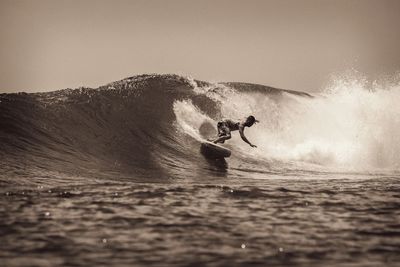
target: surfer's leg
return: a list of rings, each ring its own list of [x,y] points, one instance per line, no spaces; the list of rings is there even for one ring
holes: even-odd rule
[[[225,133],[223,121],[221,121],[217,123],[217,132],[218,130],[217,136],[219,136],[215,139],[211,140],[208,140],[215,143],[217,143],[217,142],[220,138],[220,137],[225,135]]]
[[[225,125],[218,125],[218,133],[219,137],[215,140],[212,142],[217,143],[224,143],[226,139],[227,140],[231,138],[231,136],[230,129]]]
[[[220,136],[220,137],[213,141],[215,143],[224,143],[225,141],[226,140],[231,139],[231,135],[229,132],[228,134]]]
[[[218,136],[224,135],[224,127],[223,122],[218,122],[217,127],[218,132]]]

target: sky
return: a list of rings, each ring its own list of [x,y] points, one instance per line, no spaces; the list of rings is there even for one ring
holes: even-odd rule
[[[321,91],[332,75],[354,69],[364,74],[370,79],[400,71],[400,0],[240,0],[64,0],[0,0],[0,92],[28,92],[47,91],[84,86],[95,87],[131,76],[146,73],[172,73],[191,76],[196,79],[211,81],[235,81],[255,83],[308,92]]]

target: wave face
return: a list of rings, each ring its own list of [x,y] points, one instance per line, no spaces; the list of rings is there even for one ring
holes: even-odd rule
[[[94,89],[88,88],[68,89],[44,93],[0,94],[0,151],[2,178],[29,177],[31,182],[43,181],[50,174],[56,173],[58,177],[86,176],[95,179],[112,176],[121,179],[180,179],[226,175],[247,176],[259,176],[292,172],[296,175],[304,171],[334,171],[390,169],[395,170],[399,168],[400,157],[397,152],[400,148],[400,107],[397,102],[400,96],[399,86],[368,90],[360,83],[339,81],[323,94],[313,96],[295,91],[282,90],[260,85],[237,83],[213,84],[175,75],[142,75],[128,78]],[[262,122],[246,130],[246,137],[259,147],[254,149],[243,143],[237,133],[226,145],[234,152],[228,162],[210,162],[199,153],[200,140],[216,134],[215,124],[222,118],[240,119],[252,114]]]

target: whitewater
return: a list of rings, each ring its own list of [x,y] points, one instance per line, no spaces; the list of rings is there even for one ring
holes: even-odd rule
[[[396,266],[400,261],[400,155],[400,82],[372,83],[353,77],[336,77],[321,92],[313,94],[248,83],[230,82],[205,82],[182,75],[136,75],[98,88],[67,89],[43,93],[0,94],[0,238],[2,245],[0,260],[7,266],[131,266],[135,265],[172,266],[378,266]],[[253,148],[243,142],[236,131],[224,145],[232,151],[232,156],[224,160],[210,160],[200,153],[200,142],[216,135],[216,123],[225,118],[240,120],[253,114],[260,122],[245,130],[246,137],[258,148]]]

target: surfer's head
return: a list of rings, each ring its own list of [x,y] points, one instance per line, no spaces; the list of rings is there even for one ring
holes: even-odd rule
[[[247,117],[245,123],[244,122],[245,126],[250,127],[255,123],[259,122],[260,121],[256,120],[254,116],[251,115]]]

